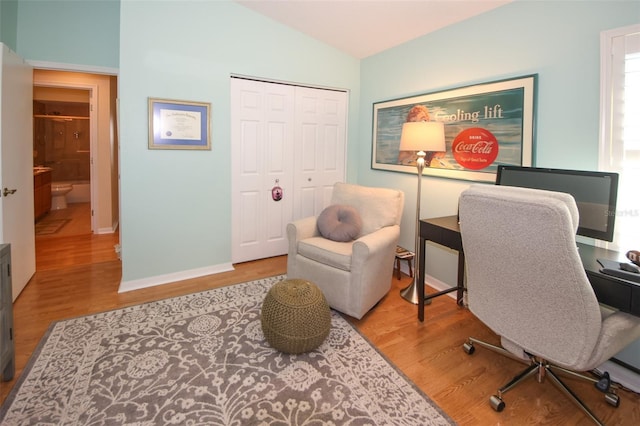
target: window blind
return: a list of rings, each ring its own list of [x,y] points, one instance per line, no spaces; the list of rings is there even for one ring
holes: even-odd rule
[[[601,169],[618,172],[620,176],[618,194],[617,211],[609,213],[616,215],[615,235],[613,243],[608,246],[618,251],[640,250],[640,199],[639,195],[640,177],[640,25],[603,33],[601,42],[602,68],[602,127],[600,165]]]

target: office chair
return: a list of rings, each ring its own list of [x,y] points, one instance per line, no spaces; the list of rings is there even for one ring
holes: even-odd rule
[[[503,395],[521,381],[535,374],[540,383],[547,376],[597,424],[603,424],[565,384],[558,375],[567,375],[590,381],[605,394],[605,401],[614,406],[619,406],[618,386],[610,381],[607,372],[600,377],[591,377],[582,373],[593,370],[640,337],[640,318],[600,306],[584,271],[575,240],[579,214],[574,199],[568,194],[515,187],[480,185],[475,184],[462,193],[459,202],[460,227],[466,262],[468,305],[471,312],[502,338],[500,347],[470,337],[464,345],[465,352],[472,354],[478,345],[529,364],[527,368],[490,397],[490,404],[497,412],[505,408]]]
[[[360,217],[360,230],[354,234],[353,238],[334,238],[330,235],[324,236],[320,231],[323,214],[305,218],[286,225],[289,244],[287,264],[287,277],[292,278],[301,278],[313,282],[322,290],[330,307],[360,320],[390,290],[396,246],[400,235],[400,224],[404,203],[404,195],[402,191],[385,188],[376,188],[344,183],[336,183],[333,187],[329,209],[336,207],[356,210]],[[340,214],[339,210],[333,213]]]

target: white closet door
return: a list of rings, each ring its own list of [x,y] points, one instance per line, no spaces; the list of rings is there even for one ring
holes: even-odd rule
[[[318,89],[232,78],[231,86],[232,190],[232,259],[234,263],[287,254],[286,225],[293,220],[318,214],[330,201],[333,183],[345,180],[345,167],[347,92]],[[285,192],[281,201],[272,201],[272,189],[277,183]]]
[[[294,111],[294,87],[278,84],[231,78],[232,160],[232,259],[234,263],[279,255],[287,253],[286,225],[292,218],[293,137]],[[284,188],[284,197],[279,201],[273,201],[272,190],[278,181],[277,186]]]
[[[296,117],[295,134],[296,146],[294,154],[296,163],[295,176],[294,219],[317,215],[329,204],[331,198],[333,183],[344,180],[345,174],[346,122],[347,92],[297,87],[295,105]]]

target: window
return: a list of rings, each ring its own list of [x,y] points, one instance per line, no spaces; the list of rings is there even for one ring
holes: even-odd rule
[[[618,195],[617,211],[610,214],[616,214],[615,237],[610,249],[623,251],[640,248],[640,197],[638,197],[638,187],[640,183],[640,111],[640,24],[628,27],[601,33],[601,109],[600,166],[601,170],[617,171],[620,176]]]

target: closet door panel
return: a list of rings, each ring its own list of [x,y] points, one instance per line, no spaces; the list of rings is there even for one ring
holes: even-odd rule
[[[314,216],[316,211],[322,206],[318,206],[317,202],[316,187],[308,187],[306,188],[302,188],[296,195],[296,204],[298,204],[300,209],[300,214],[302,218],[312,216]]]
[[[294,154],[296,159],[295,180],[296,194],[306,192],[302,206],[302,197],[294,198],[294,219],[319,214],[330,202],[332,185],[336,182],[343,181],[345,176],[346,118],[347,93],[339,91],[296,87],[296,110],[295,139],[299,144]],[[309,192],[313,192],[313,204],[308,201],[311,197]]]
[[[322,169],[323,168],[324,172],[338,172],[339,167],[343,166],[343,162],[339,160],[344,156],[337,153],[340,146],[339,135],[339,130],[338,126],[331,126],[329,125],[324,127],[323,148],[323,153],[322,157],[324,161]]]
[[[260,224],[256,219],[256,217],[253,213],[258,209],[259,201],[258,203],[259,193],[255,192],[245,191],[241,194],[240,208],[241,220],[244,225],[240,231],[240,242],[241,246],[246,247],[257,244],[259,236],[258,228]]]
[[[300,140],[299,145],[295,147],[297,155],[296,156],[300,158],[299,166],[302,173],[308,175],[313,173],[317,168],[316,160],[318,159],[316,154],[318,143],[318,126],[313,123],[301,123]]]
[[[293,143],[293,90],[290,86],[237,79],[231,79],[232,103],[232,262],[240,262],[283,254],[287,251],[286,224],[292,220],[292,197],[287,195],[287,184],[291,190],[293,154],[291,147]],[[283,187],[285,196],[276,202],[272,196],[272,189],[276,186]]]

